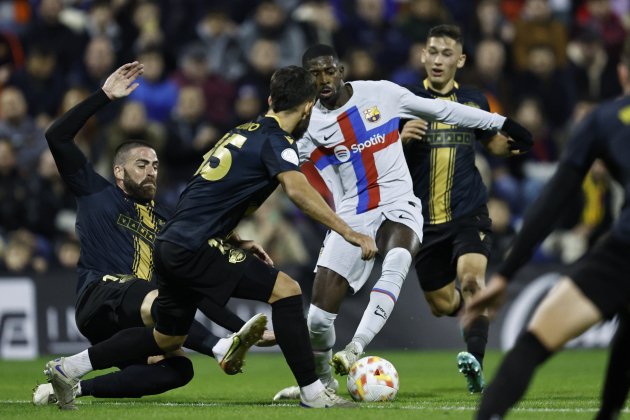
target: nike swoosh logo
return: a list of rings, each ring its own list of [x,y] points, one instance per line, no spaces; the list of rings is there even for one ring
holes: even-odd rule
[[[400,213],[399,218],[402,219],[412,220],[412,219],[402,214],[401,215]]]
[[[380,313],[376,310],[375,309],[374,314],[383,318],[383,319],[387,319],[385,317],[382,313]]]
[[[62,375],[67,378],[67,375],[61,370],[59,365],[55,365],[56,370]]]
[[[335,130],[331,135],[327,136],[324,135],[324,141],[325,141],[329,139],[334,135],[335,135],[338,130]]]

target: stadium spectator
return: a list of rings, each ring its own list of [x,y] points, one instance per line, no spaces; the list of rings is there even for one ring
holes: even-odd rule
[[[465,38],[472,47],[485,39],[496,39],[506,45],[511,45],[514,38],[514,25],[503,13],[501,6],[502,2],[499,0],[480,0],[477,3],[473,20],[469,30],[470,35]],[[467,53],[472,52],[466,47],[464,48]]]
[[[26,203],[28,199],[28,178],[24,178],[18,169],[16,152],[12,142],[8,139],[4,138],[0,138],[0,235],[5,235],[9,232],[25,226],[25,219],[24,221]]]
[[[375,58],[369,49],[361,47],[357,47],[349,50],[343,59],[347,69],[346,74],[347,80],[351,81],[356,80],[381,80],[380,66],[378,66]]]
[[[422,63],[422,51],[425,46],[424,41],[420,42],[415,42],[411,44],[407,61],[405,65],[395,70],[391,75],[391,81],[401,85],[414,85],[420,83],[423,79],[425,73],[423,64]]]
[[[270,39],[262,38],[255,41],[247,56],[247,71],[238,81],[238,86],[248,85],[253,86],[259,95],[259,99],[263,104],[267,104],[268,92],[268,82],[271,75],[279,67],[280,59],[280,47],[276,41]]]
[[[621,88],[616,73],[617,60],[610,56],[604,47],[601,37],[594,30],[584,29],[569,44],[567,51],[570,73],[573,79],[573,84],[576,88],[577,100],[595,102],[612,98],[621,94]]]
[[[73,86],[80,86],[90,91],[92,91],[100,87],[105,80],[113,70],[116,64],[116,57],[114,47],[110,39],[104,36],[94,36],[88,42],[84,52],[82,62],[73,71],[70,76]]]
[[[221,135],[220,131],[214,126],[208,122],[204,114],[206,102],[201,87],[193,85],[181,87],[177,104],[171,116],[165,126],[167,134],[163,160],[167,170],[168,175],[164,181],[173,187],[177,193],[174,204],[183,187],[199,165],[199,157],[212,148]]]
[[[60,15],[65,6],[61,0],[42,0],[39,3],[35,16],[26,29],[22,39],[27,51],[29,46],[36,45],[45,45],[51,49],[57,58],[59,66],[64,73],[71,70],[80,58],[79,51],[83,51],[85,43],[84,37],[80,34],[73,32],[70,28],[60,21]]]
[[[238,27],[229,17],[227,11],[221,6],[216,4],[208,10],[204,16],[196,26],[196,32],[198,37],[203,44],[207,52],[208,62],[208,71],[213,74],[217,74],[221,75],[230,81],[234,81],[240,78],[245,71],[245,53],[238,39]]]
[[[56,56],[53,50],[43,44],[30,46],[26,58],[25,67],[14,72],[8,83],[21,89],[25,98],[29,113],[35,117],[39,127],[45,129],[58,111],[61,99],[67,87],[67,83],[64,72],[60,67]]]
[[[48,149],[40,155],[38,164],[33,175],[29,177],[28,188],[29,199],[25,203],[25,224],[29,230],[45,239],[51,250],[58,237],[74,234],[74,223],[76,216],[76,203],[74,197],[63,182],[59,173],[52,155]]]
[[[263,112],[265,102],[262,100],[262,96],[257,87],[252,85],[244,84],[238,90],[234,106],[234,121],[232,125],[236,126],[240,124],[254,119]]]
[[[549,0],[526,0],[520,17],[515,23],[515,33],[513,43],[514,64],[517,71],[524,71],[530,67],[530,56],[533,48],[545,46],[552,55],[555,65],[562,69],[566,64],[566,49],[568,41],[568,36],[567,29],[563,23],[554,18],[549,4]]]
[[[530,47],[527,57],[527,68],[523,71],[518,72],[513,79],[514,93],[515,100],[520,100],[530,96],[536,97],[541,103],[552,129],[562,129],[571,115],[576,100],[575,95],[575,87],[571,81],[570,74],[566,68],[559,67],[554,53],[551,46],[546,44],[538,44]]]
[[[504,45],[496,39],[490,38],[486,38],[477,43],[475,49],[473,57],[475,66],[462,69],[462,81],[478,87],[482,90],[488,101],[491,112],[504,113],[511,109],[511,93],[512,89],[510,77],[506,73],[506,51]]]
[[[46,147],[45,141],[42,129],[37,126],[35,119],[29,115],[26,101],[22,92],[18,87],[5,87],[0,94],[0,138],[5,138],[10,140],[16,153],[17,161],[17,167],[19,171],[26,172],[36,165],[37,160],[42,152]]]
[[[98,172],[106,177],[111,177],[109,167],[114,157],[116,149],[122,144],[131,139],[136,139],[147,143],[161,155],[166,142],[166,133],[163,125],[158,123],[149,121],[144,104],[133,100],[128,100],[122,106],[117,120],[112,124],[107,127],[104,137],[101,140],[100,150],[98,154],[99,160],[97,163]]]
[[[137,59],[145,64],[145,68],[142,83],[131,95],[129,99],[141,102],[146,108],[147,116],[149,120],[162,123],[166,121],[176,104],[178,92],[178,85],[170,78],[166,67],[165,54],[162,48],[156,45],[146,47],[140,52]]]
[[[204,100],[205,117],[207,121],[217,127],[219,131],[223,132],[228,129],[233,117],[233,111],[236,88],[234,84],[224,78],[221,74],[214,72],[210,72],[208,68],[208,57],[205,47],[199,44],[192,44],[184,48],[179,61],[179,69],[173,74],[173,79],[180,88],[187,85],[193,85],[200,88],[204,96]]]
[[[576,16],[577,27],[581,29],[594,31],[602,42],[607,53],[614,61],[618,61],[624,41],[626,35],[626,31],[620,18],[612,8],[610,0],[585,0],[582,7],[578,12]],[[625,13],[628,14],[628,9]]]
[[[261,0],[256,7],[252,17],[244,21],[239,28],[239,41],[244,51],[251,51],[259,39],[264,38],[272,41],[278,45],[278,61],[276,66],[272,71],[281,66],[291,65],[299,62],[300,58],[300,52],[306,48],[306,38],[300,26],[293,22],[280,5],[274,0]]]
[[[342,34],[337,40],[340,53],[343,58],[354,49],[363,49],[369,51],[372,56],[379,64],[379,68],[384,72],[388,73],[405,62],[409,45],[413,40],[405,36],[394,23],[388,13],[387,0],[356,0],[349,20],[341,29]],[[346,42],[341,42],[342,38]]]
[[[340,21],[336,15],[334,7],[330,2],[318,0],[309,0],[303,2],[293,11],[292,18],[303,25],[306,37],[309,44],[320,43],[333,44],[337,44],[337,40],[341,33],[341,26]]]

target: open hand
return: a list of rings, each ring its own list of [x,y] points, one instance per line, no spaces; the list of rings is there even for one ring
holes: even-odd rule
[[[422,140],[428,129],[428,124],[426,120],[420,119],[414,119],[406,122],[400,134],[400,137],[403,144],[407,144],[410,140]]]
[[[144,69],[144,65],[136,61],[125,64],[112,73],[106,80],[102,88],[110,100],[112,100],[128,96],[132,92],[140,85],[136,81],[143,73]]]

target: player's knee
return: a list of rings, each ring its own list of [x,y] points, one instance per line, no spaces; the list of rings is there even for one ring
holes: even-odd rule
[[[477,276],[472,273],[464,273],[460,279],[461,285],[461,289],[464,295],[473,295],[476,293],[483,287],[479,284],[483,282],[478,282]]]
[[[446,296],[434,296],[427,298],[427,302],[433,315],[439,317],[446,316],[454,312],[457,308],[460,303],[456,301],[456,297],[452,298],[452,299]]]
[[[272,294],[268,302],[271,304],[278,300],[293,296],[298,296],[302,294],[300,285],[288,275],[282,272],[279,272],[273,289]]]
[[[311,304],[308,311],[307,322],[312,345],[315,350],[331,348],[334,344],[335,339],[334,328],[334,324],[337,314],[331,313],[323,310],[312,304]]]
[[[333,325],[336,318],[336,314],[330,313],[321,309],[316,306],[311,304],[309,308],[307,319],[307,324],[310,331],[317,333],[321,333],[325,332],[330,329]]]
[[[383,261],[382,268],[382,274],[396,279],[402,283],[407,275],[412,262],[412,257],[410,253],[406,248],[396,247],[387,252]]]
[[[185,342],[186,336],[171,336],[162,334],[155,330],[154,331],[154,335],[156,342],[160,348],[165,352],[173,352],[179,350]]]
[[[156,299],[158,295],[158,289],[149,292],[145,297],[141,305],[140,310],[141,318],[145,326],[155,326]]]

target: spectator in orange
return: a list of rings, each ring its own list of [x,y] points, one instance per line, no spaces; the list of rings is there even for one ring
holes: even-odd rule
[[[553,18],[551,9],[548,0],[527,0],[522,10],[520,19],[515,24],[515,36],[513,44],[514,63],[517,70],[526,70],[528,63],[528,58],[529,52],[533,46],[544,45],[548,46],[553,52],[555,57],[555,61],[558,67],[563,68],[566,64],[566,49],[568,41],[567,28],[559,21]]]

